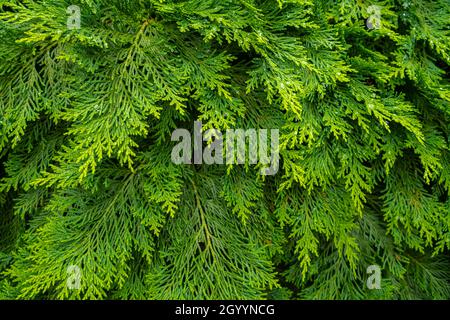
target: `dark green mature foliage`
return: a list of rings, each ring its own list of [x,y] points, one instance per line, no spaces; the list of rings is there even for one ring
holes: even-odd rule
[[[229,299],[450,299],[450,82],[450,2],[446,0],[329,1],[285,0],[76,0],[22,1],[0,1],[0,298]],[[176,128],[192,128],[194,120],[201,120],[205,128],[280,128],[281,169],[276,176],[261,177],[257,166],[175,165],[171,160],[171,132]],[[370,290],[365,286],[368,265],[379,265],[382,270],[382,289]],[[67,6],[78,5],[81,9],[81,29],[67,29]],[[82,271],[81,288],[76,291],[67,286],[67,267],[75,265]],[[367,26],[371,4],[381,6],[381,25],[372,29]]]

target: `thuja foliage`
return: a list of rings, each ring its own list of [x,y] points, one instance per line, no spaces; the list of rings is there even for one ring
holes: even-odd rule
[[[450,299],[450,81],[450,3],[446,0],[341,0],[46,0],[0,1],[0,298],[6,299]],[[204,129],[280,129],[280,171],[274,176],[261,176],[258,165],[175,165],[171,159],[171,132],[177,128],[192,129],[194,121],[202,121]],[[381,289],[371,290],[366,286],[368,265],[381,267]],[[71,4],[80,7],[80,28],[68,28]],[[81,274],[78,288],[68,286],[69,269],[76,266]],[[374,21],[372,6],[380,10]]]

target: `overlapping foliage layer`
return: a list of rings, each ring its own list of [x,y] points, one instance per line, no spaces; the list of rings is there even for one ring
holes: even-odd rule
[[[55,0],[39,1],[0,1],[0,298],[93,299],[300,299],[448,299],[450,295],[450,84],[450,3],[446,0],[391,0],[383,1],[347,0]],[[279,128],[281,167],[277,175],[261,177],[257,166],[176,165],[171,162],[171,132],[176,128],[191,128],[195,120],[201,120],[205,128]],[[382,270],[381,290],[369,290],[365,284],[369,265],[379,265]],[[81,9],[81,29],[67,29],[67,6],[78,5]],[[79,291],[67,286],[67,267],[78,266],[82,273]],[[381,24],[370,30],[366,23],[373,5],[381,7]]]

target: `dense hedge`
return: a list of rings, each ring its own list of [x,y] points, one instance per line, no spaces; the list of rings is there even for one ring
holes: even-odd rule
[[[376,2],[357,0],[70,0],[24,1],[0,1],[0,298],[55,299],[112,299],[379,299],[450,299],[450,82],[450,1],[390,0]],[[204,129],[279,129],[280,170],[274,175],[260,175],[261,166],[248,163],[241,165],[176,164],[171,160],[173,130],[183,128],[193,130],[194,121],[201,121]],[[370,265],[381,269],[380,290],[365,285],[370,275]]]

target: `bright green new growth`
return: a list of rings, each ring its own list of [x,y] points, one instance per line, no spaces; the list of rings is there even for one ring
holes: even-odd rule
[[[446,0],[329,1],[275,0],[63,0],[40,1],[0,1],[0,298],[11,299],[298,299],[450,299],[450,3]],[[191,129],[195,120],[203,121],[203,129],[253,128],[280,129],[280,170],[276,176],[261,176],[256,165],[175,165],[171,160],[171,132],[177,128]],[[381,290],[368,290],[366,268],[377,264],[382,269]],[[68,28],[68,7],[75,4],[81,8],[81,29]],[[82,272],[78,289],[68,285],[68,266],[78,266]],[[373,4],[381,10],[379,25],[370,24]]]

